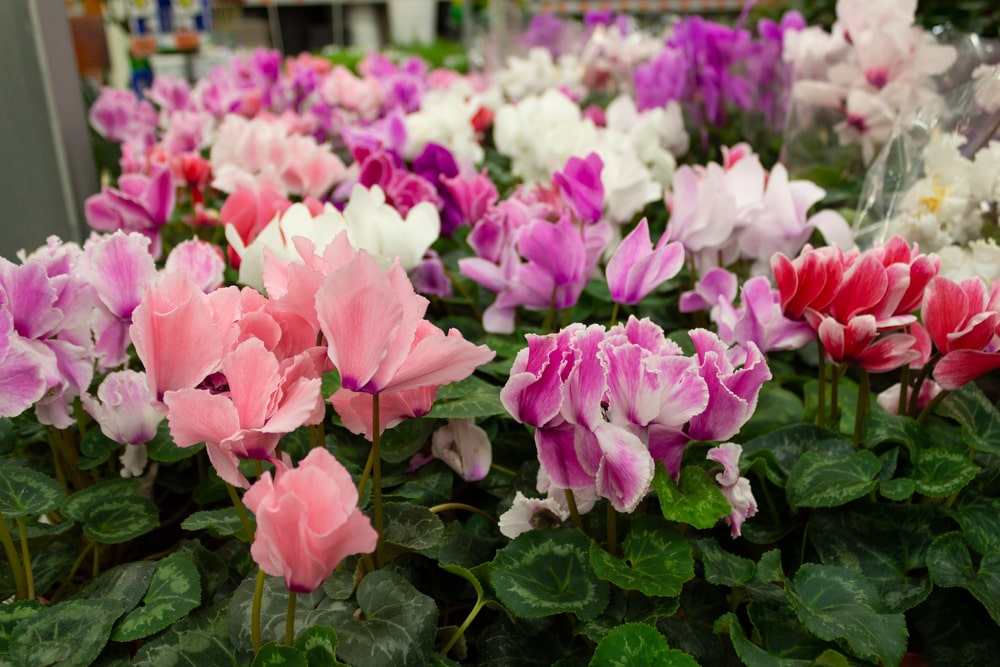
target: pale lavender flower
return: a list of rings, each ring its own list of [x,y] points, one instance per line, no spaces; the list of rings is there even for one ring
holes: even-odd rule
[[[724,443],[708,451],[706,459],[723,465],[723,471],[716,475],[716,479],[720,486],[720,490],[730,505],[731,511],[730,515],[725,518],[731,529],[731,534],[733,538],[740,536],[742,524],[757,513],[757,504],[753,496],[748,479],[740,476],[738,463],[742,452],[742,446],[734,443]]]
[[[85,393],[80,396],[85,409],[98,423],[105,436],[123,445],[135,445],[147,443],[156,435],[158,425],[166,416],[154,407],[155,401],[147,385],[145,373],[128,370],[111,373],[105,377],[98,389],[96,398]]]
[[[659,285],[678,274],[684,264],[684,249],[682,244],[678,242],[668,243],[669,234],[665,233],[654,250],[650,240],[647,219],[643,218],[632,232],[624,239],[608,262],[606,269],[606,276],[612,299],[617,303],[629,305],[637,304]]]
[[[492,447],[486,432],[475,424],[475,419],[449,419],[447,425],[439,428],[433,433],[431,450],[435,457],[443,461],[466,481],[477,481],[483,479],[489,471],[492,460]]]

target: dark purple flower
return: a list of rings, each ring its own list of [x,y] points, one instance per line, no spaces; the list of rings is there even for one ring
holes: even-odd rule
[[[413,163],[413,172],[430,182],[435,188],[442,204],[441,211],[441,235],[450,236],[454,230],[464,222],[462,211],[451,190],[446,186],[445,179],[456,178],[459,174],[459,167],[451,152],[444,147],[434,143],[428,143],[422,152],[415,159]]]

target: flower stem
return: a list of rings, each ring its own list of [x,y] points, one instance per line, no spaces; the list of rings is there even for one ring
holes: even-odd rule
[[[453,634],[445,645],[441,649],[441,654],[446,656],[450,650],[451,650],[467,629],[486,603],[481,599],[477,599],[476,603],[462,624]]]
[[[429,511],[436,514],[443,511],[452,510],[465,510],[480,515],[494,524],[498,523],[497,519],[489,514],[478,508],[464,503],[454,502],[450,502],[433,506],[429,508]]]
[[[516,477],[517,473],[515,471],[495,463],[490,464],[491,469],[511,477]]]
[[[308,428],[310,436],[310,443],[312,448],[323,447],[325,444],[325,431],[323,423],[321,421],[319,424],[310,426]]]
[[[373,460],[374,449],[371,449],[364,469],[358,484],[358,493],[359,497],[362,495],[372,471],[373,465]]]
[[[27,591],[27,600],[35,600],[35,591],[29,549],[27,541],[25,521],[23,517],[19,517],[15,520],[18,526],[19,536],[21,542],[22,558]]]
[[[816,421],[818,426],[822,427],[826,426],[826,368],[825,351],[822,343],[818,343],[818,383],[817,406],[817,412]]]
[[[15,584],[16,597],[19,599],[26,599],[27,591],[24,576],[24,572],[5,519],[0,512],[0,542],[2,542],[4,549],[10,562]]]
[[[946,390],[942,390],[932,398],[920,413],[917,419],[917,423],[923,424],[929,416],[935,411],[938,406],[951,391]]]
[[[289,591],[285,630],[285,644],[288,646],[294,646],[294,633],[297,593],[293,591]]]
[[[383,564],[383,540],[384,530],[381,481],[380,446],[380,414],[379,393],[374,393],[373,399],[372,455],[373,500],[374,526],[378,536],[376,545],[375,560],[376,568],[381,568]]]
[[[566,488],[568,489],[564,489],[567,503],[573,525],[578,529],[583,530],[582,522],[572,489]]]
[[[542,324],[542,330],[548,332],[553,328],[555,320],[555,305],[558,286],[554,285],[553,287],[549,306]]]
[[[838,364],[831,367],[830,406],[831,404],[830,415],[830,423],[839,425],[840,421],[839,416],[839,378],[841,374],[842,365]]]
[[[940,353],[935,353],[928,361],[920,371],[912,389],[909,400],[908,414],[913,417],[918,416],[919,401],[919,397],[924,383],[930,375],[933,367],[940,357]]]
[[[869,373],[862,368],[860,375],[859,382],[859,390],[856,410],[854,430],[854,442],[856,445],[861,443],[862,439],[862,430],[864,419],[870,410],[871,394],[871,386]]]
[[[260,649],[263,643],[261,633],[261,611],[263,592],[266,575],[263,570],[258,570],[253,597],[251,620],[251,632],[253,649],[255,655]]]
[[[246,509],[235,488],[228,483],[225,483],[228,492],[237,514],[240,520],[246,537],[244,541],[249,542],[253,540],[255,532]]]
[[[609,327],[613,327],[617,322],[619,311],[620,304],[618,302],[614,302],[613,307],[612,314],[611,314]]]
[[[907,411],[907,405],[909,381],[910,370],[909,366],[903,366],[900,375],[900,390],[897,408],[897,414],[901,416],[905,415]]]
[[[618,548],[617,543],[617,513],[614,507],[609,500],[607,503],[607,550],[609,554],[613,556],[617,555]]]

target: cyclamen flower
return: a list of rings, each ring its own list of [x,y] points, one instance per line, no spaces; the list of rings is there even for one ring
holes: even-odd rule
[[[398,260],[386,272],[381,269],[370,253],[358,250],[351,259],[328,274],[316,292],[315,307],[320,326],[326,339],[329,358],[341,375],[342,386],[348,390],[372,394],[390,391],[401,391],[451,383],[467,376],[479,365],[492,359],[496,354],[485,346],[476,346],[467,341],[454,328],[447,334],[423,318],[429,301],[415,293]],[[344,244],[344,237],[335,243]]]
[[[932,279],[928,285],[921,312],[928,333],[942,357],[935,366],[933,376],[942,389],[954,390],[985,373],[1000,367],[1000,283],[995,283],[989,294],[980,278],[969,278],[958,284],[940,276]]]
[[[743,522],[757,513],[757,504],[753,496],[748,478],[740,476],[738,464],[742,450],[742,446],[734,443],[725,443],[711,449],[708,453],[706,459],[723,465],[723,471],[717,474],[716,478],[721,490],[732,510],[726,521],[731,528],[731,534],[734,538],[740,536]]]
[[[149,390],[144,373],[127,370],[112,373],[105,377],[98,389],[96,398],[86,393],[80,395],[84,408],[98,423],[105,436],[123,445],[139,445],[148,442],[156,435],[157,427],[164,417],[162,413],[156,410],[154,398]]]
[[[349,555],[374,551],[378,537],[369,520],[357,507],[358,497],[355,485],[346,469],[324,448],[315,448],[293,469],[279,463],[273,476],[268,471],[248,490],[243,499],[256,518],[257,528],[250,554],[265,573],[283,577],[288,590],[299,593],[308,593],[321,586],[341,561]]]
[[[577,219],[587,223],[593,223],[600,220],[604,197],[604,187],[601,181],[601,174],[604,164],[599,155],[592,152],[584,159],[572,157],[567,161],[564,170],[553,173],[553,181],[572,210]]]
[[[221,387],[182,389],[166,392],[163,397],[172,436],[179,447],[187,447],[202,442],[206,443],[210,460],[221,478],[233,486],[249,487],[249,483],[238,469],[238,458],[272,460],[280,437],[302,426],[321,422],[324,416],[319,376],[310,358],[303,354],[282,365],[259,338],[249,338],[223,357],[221,365]]]
[[[168,166],[160,165],[152,168],[151,175],[125,174],[119,180],[119,189],[105,187],[101,193],[89,197],[85,203],[85,211],[88,223],[95,229],[102,231],[112,231],[139,232],[151,240],[152,255],[158,258],[161,247],[159,230],[169,219],[173,211],[175,200],[175,191],[171,171]]]
[[[486,432],[475,424],[475,419],[449,419],[447,425],[439,428],[433,433],[431,450],[434,456],[444,462],[466,481],[477,481],[483,479],[489,471],[492,460],[492,448]]]
[[[644,217],[632,232],[623,240],[607,264],[606,275],[612,298],[617,303],[629,305],[637,304],[654,289],[662,283],[678,274],[684,264],[684,248],[679,242],[667,243],[670,234],[664,234],[654,249],[651,245],[647,222]]]
[[[724,439],[736,433],[754,411],[761,383],[771,376],[761,354],[751,345],[752,355],[743,369],[737,369],[726,360],[725,345],[707,331],[691,331],[699,355],[693,359],[682,355],[679,346],[665,338],[661,329],[647,320],[633,319],[606,332],[600,326],[571,325],[553,336],[527,336],[528,347],[518,353],[500,399],[515,420],[535,426],[535,441],[542,470],[557,488],[594,489],[619,511],[630,512],[647,492],[653,473],[653,460],[661,461],[675,478],[678,473],[685,444],[691,439]]]

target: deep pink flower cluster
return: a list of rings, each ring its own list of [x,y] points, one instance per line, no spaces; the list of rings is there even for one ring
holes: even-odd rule
[[[734,366],[727,356],[728,346],[713,333],[700,329],[689,332],[697,353],[693,357],[684,356],[679,346],[665,337],[661,328],[651,322],[632,318],[608,331],[597,325],[574,324],[550,336],[527,335],[528,347],[519,352],[501,396],[505,407],[516,420],[536,427],[535,440],[542,469],[554,486],[576,490],[595,490],[619,511],[630,512],[648,491],[657,460],[676,478],[685,446],[691,440],[725,440],[736,434],[753,413],[761,385],[771,377],[764,356],[749,342],[747,360],[742,369]]]

